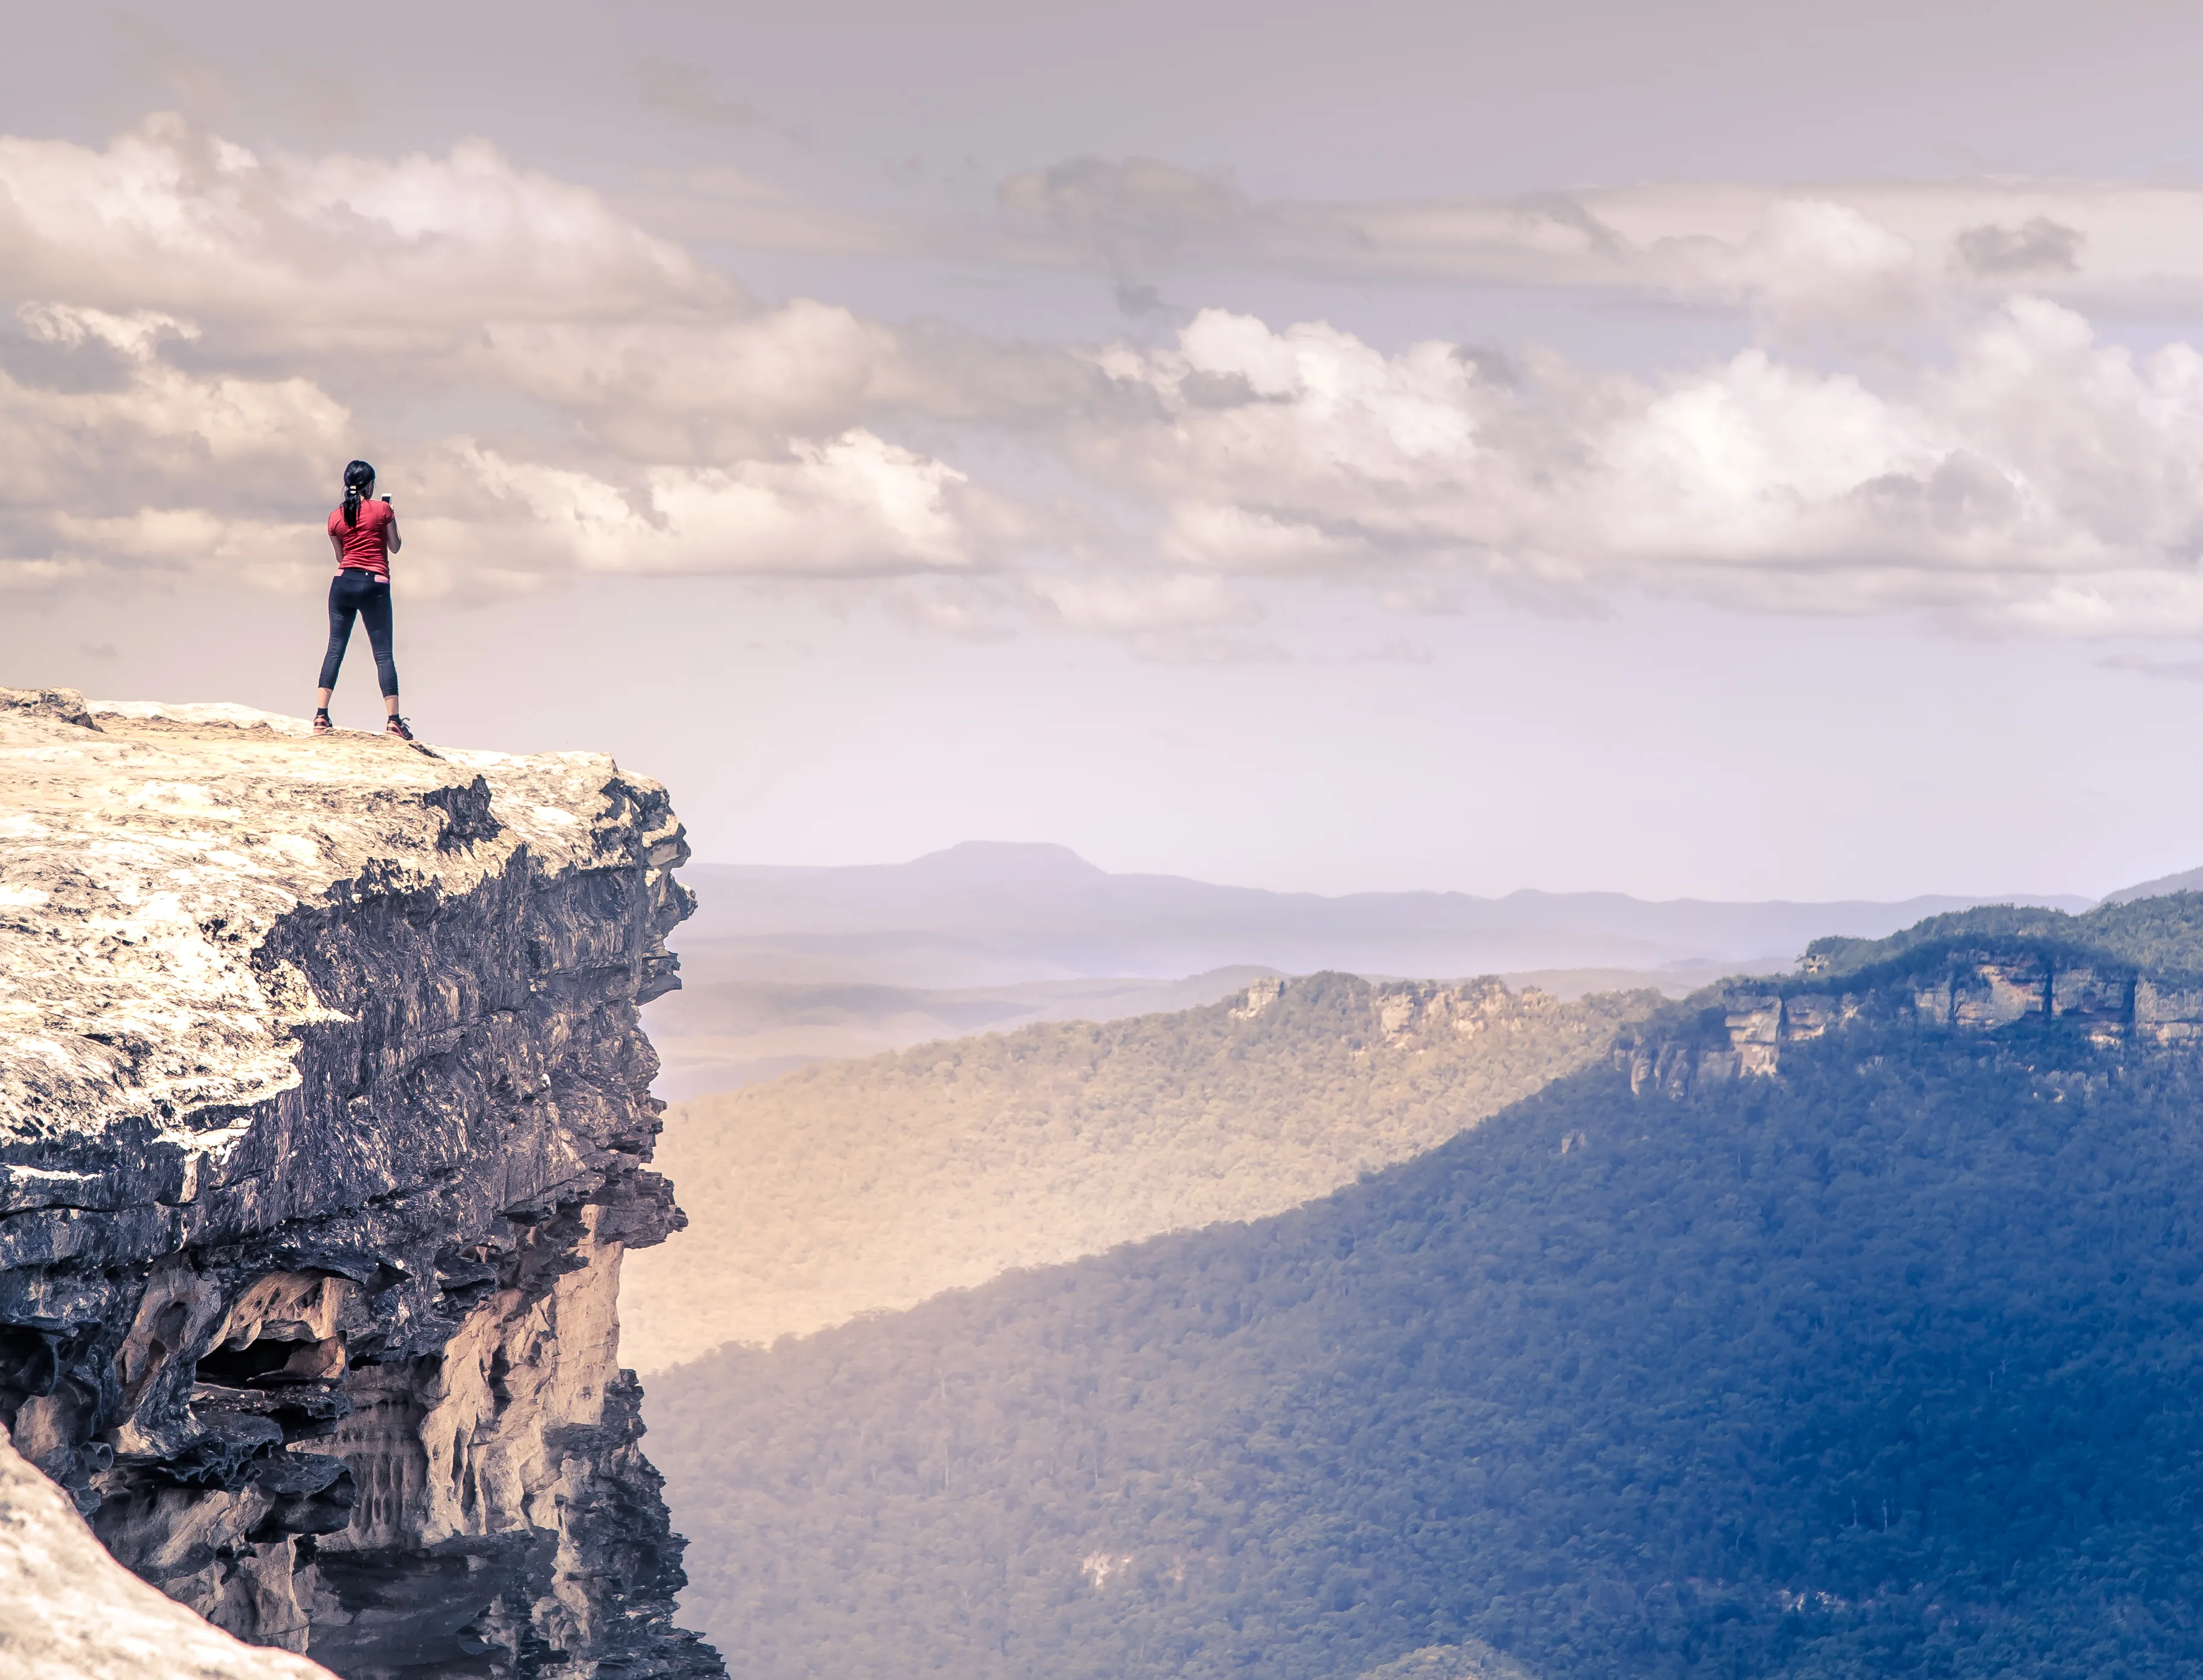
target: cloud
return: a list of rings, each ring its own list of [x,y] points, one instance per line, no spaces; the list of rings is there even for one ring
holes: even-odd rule
[[[298,588],[327,564],[315,506],[352,454],[382,459],[391,488],[419,494],[405,565],[417,588],[532,589],[568,570],[835,577],[921,573],[983,565],[1017,516],[951,464],[887,439],[875,427],[896,407],[955,415],[980,397],[998,411],[1023,372],[987,396],[989,361],[921,333],[906,339],[847,310],[801,299],[772,311],[573,185],[516,168],[491,146],[470,142],[440,158],[262,157],[168,117],[155,117],[100,148],[0,137],[0,286],[15,294],[23,342],[42,353],[0,375],[0,433],[13,464],[0,500],[0,537],[15,587],[53,587],[119,568],[221,566],[226,575]],[[510,423],[493,440],[470,427],[440,436],[402,417],[426,399],[458,417],[493,412]]]
[[[1667,270],[1667,285],[1686,298],[1726,295],[1784,329],[1870,328],[1920,315],[1927,300],[1919,251],[1907,238],[1852,204],[1828,198],[1794,197],[1770,204],[1740,244],[1707,252],[1704,263],[1673,261],[1649,265]]]
[[[152,311],[225,328],[240,341],[326,353],[345,348],[440,350],[487,319],[622,318],[666,306],[722,307],[740,302],[740,292],[671,245],[647,234],[587,189],[514,166],[487,142],[465,142],[443,157],[263,157],[167,116],[155,116],[97,150],[67,142],[0,136],[0,286],[18,298],[52,298],[119,315]]]
[[[1688,594],[1749,609],[1820,612],[1925,610],[1984,626],[2052,633],[2203,632],[2203,357],[2182,344],[2144,357],[2099,341],[2079,316],[2041,299],[2016,299],[1958,336],[1947,367],[1908,371],[1886,388],[1784,361],[1761,349],[1656,382],[1588,372],[1541,357],[1511,387],[1496,384],[1455,346],[1428,341],[1389,355],[1320,322],[1277,330],[1249,316],[1205,311],[1166,349],[1121,346],[1099,358],[1112,376],[1158,399],[1152,422],[1072,435],[1066,447],[1096,476],[1158,508],[1158,550],[1178,565],[1224,574],[1328,577],[1397,593],[1403,578],[1474,576],[1518,590],[1592,593],[1624,588]]]
[[[2045,215],[2035,215],[2017,227],[2007,228],[1991,223],[1961,230],[1953,241],[1957,257],[1976,275],[1993,278],[2078,272],[2086,236],[2080,230],[2058,223]]]
[[[196,339],[200,334],[194,325],[162,313],[141,311],[122,316],[98,310],[53,303],[27,303],[17,309],[18,318],[33,340],[73,349],[89,343],[101,343],[140,364],[149,362],[158,342],[164,338]]]
[[[1721,185],[1361,206],[1261,204],[1226,182],[1156,163],[1081,160],[1004,183],[995,246],[1019,262],[1091,263],[1113,271],[1125,307],[1170,339],[1098,344],[1000,339],[800,298],[771,306],[593,194],[470,143],[439,157],[260,157],[165,117],[97,147],[0,138],[0,281],[19,331],[0,343],[0,585],[54,590],[139,568],[210,568],[272,588],[304,588],[327,564],[320,524],[346,458],[376,458],[405,511],[407,577],[425,590],[538,589],[570,574],[724,573],[858,591],[949,634],[989,634],[1014,621],[1126,638],[1159,658],[1255,658],[1271,579],[1349,586],[1398,612],[1458,612],[1490,589],[1544,610],[1590,611],[1630,590],[1686,595],[1752,611],[1918,612],[2014,634],[2203,634],[2203,355],[2180,343],[2144,355],[2104,340],[2076,299],[2203,284],[2203,201],[2183,189],[2009,181],[1798,192]],[[1169,315],[1143,266],[1178,270],[1249,252],[1263,262],[1636,290],[1749,311],[1769,329],[1738,354],[1634,375],[1584,366],[1530,346],[1375,345],[1335,322],[1278,323],[1218,308]]]
[[[517,393],[570,416],[598,443],[634,459],[697,461],[771,450],[786,435],[843,429],[899,401],[923,406],[923,382],[907,367],[900,335],[844,308],[800,299],[772,311],[718,313],[605,322],[588,319],[487,323],[458,357],[465,370],[487,387]]]
[[[6,555],[13,588],[50,588],[115,571],[156,565],[180,571],[217,565],[231,575],[275,582],[293,568],[285,554],[315,561],[312,529],[284,514],[301,484],[320,478],[345,442],[350,418],[343,406],[308,379],[186,372],[161,359],[162,344],[197,336],[192,325],[157,312],[116,313],[39,301],[18,311],[27,337],[74,356],[106,354],[112,376],[86,388],[45,387],[0,372],[0,453],[9,464],[0,489],[0,555]]]
[[[320,521],[297,523],[192,506],[149,506],[126,516],[56,513],[46,524],[56,553],[45,563],[73,567],[70,577],[109,577],[131,571],[159,571],[181,576],[212,577],[240,587],[279,589],[295,585],[302,576],[326,576],[330,560]]]
[[[1249,219],[1249,205],[1230,181],[1149,159],[1136,158],[1118,162],[1083,157],[1041,169],[1013,174],[999,184],[997,199],[1013,216],[1044,223],[1066,240],[1073,250],[1120,271],[1146,269],[1195,246],[1210,250],[1230,241]]]
[[[826,441],[793,441],[783,460],[744,462],[728,468],[653,467],[637,490],[626,491],[585,473],[517,462],[489,450],[467,450],[466,462],[487,492],[525,511],[533,540],[584,571],[642,573],[695,572],[828,577],[970,569],[978,559],[972,528],[984,521],[964,518],[959,502],[968,492],[965,474],[859,429]]]
[[[997,198],[1016,239],[966,230],[966,248],[1004,260],[1095,267],[1118,280],[1152,285],[1166,275],[1252,269],[1339,280],[1544,287],[1639,294],[1757,314],[1776,327],[1839,325],[1851,334],[1888,328],[1999,297],[2016,284],[2083,311],[2153,312],[2203,306],[2203,186],[2082,179],[1982,178],[1921,182],[1829,182],[1798,188],[1719,180],[1499,196],[1326,201],[1253,200],[1225,177],[1201,175],[1152,160],[1081,159],[1006,177]]]

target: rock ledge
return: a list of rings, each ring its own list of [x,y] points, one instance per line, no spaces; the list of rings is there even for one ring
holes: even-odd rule
[[[680,1549],[639,1445],[638,1387],[617,1360],[619,1257],[678,1227],[670,1186],[646,1167],[659,1123],[637,1005],[677,984],[663,938],[690,906],[671,874],[688,850],[663,789],[592,754],[523,757],[424,748],[231,707],[88,704],[68,691],[0,691],[0,1417],[21,1454],[69,1493],[117,1559],[239,1639],[304,1653],[353,1680],[406,1676],[684,1677],[722,1674],[716,1653],[670,1624]]]

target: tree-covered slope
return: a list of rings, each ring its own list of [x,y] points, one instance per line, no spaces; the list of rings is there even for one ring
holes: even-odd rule
[[[1834,976],[1866,973],[1931,948],[2001,942],[2117,960],[2141,968],[2165,980],[2182,980],[2203,976],[2203,892],[2182,891],[2154,897],[2106,902],[2081,915],[2035,906],[1986,905],[1930,917],[1886,938],[1872,939],[1830,937],[1808,945],[1804,967],[1810,972]]]
[[[675,1250],[632,1257],[623,1290],[623,1352],[646,1372],[734,1340],[760,1343],[981,1282],[1013,1267],[1056,1263],[1163,1232],[1277,1212],[1420,1151],[1607,1051],[1617,1027],[1659,1005],[1657,993],[1610,994],[1568,1003],[1499,985],[1382,985],[1337,974],[1259,985],[1221,1004],[1114,1021],[1046,1024],[814,1068],[670,1110],[656,1159],[678,1186],[691,1227]]]
[[[690,1548],[688,1609],[753,1677],[1348,1680],[1428,1647],[1484,1639],[1548,1680],[1573,1677],[2171,1677],[2203,1672],[2203,1087],[2190,1051],[2102,1044],[2046,1015],[1971,1033],[1873,1009],[1822,1037],[1783,1045],[1780,1076],[1703,1081],[1679,1100],[1602,1066],[1571,1076],[1426,1155],[1281,1217],[1160,1239],[762,1351],[730,1351],[660,1376],[651,1389],[652,1442]]]

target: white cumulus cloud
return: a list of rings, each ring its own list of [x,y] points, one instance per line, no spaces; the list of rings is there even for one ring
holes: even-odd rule
[[[1788,189],[1717,183],[1497,198],[1335,204],[1258,204],[1226,182],[1156,163],[1080,163],[1013,178],[973,246],[1013,264],[1094,264],[1119,278],[1207,263],[1637,292],[1749,316],[1735,353],[1625,375],[1522,346],[1503,356],[1438,340],[1382,347],[1344,324],[1200,310],[1169,340],[1077,345],[879,320],[827,299],[760,305],[737,281],[587,188],[523,168],[481,142],[434,157],[263,156],[159,116],[101,146],[0,136],[0,297],[15,313],[0,342],[0,584],[54,590],[127,569],[205,570],[275,588],[304,588],[328,564],[321,526],[347,457],[376,458],[406,518],[405,575],[424,589],[538,589],[570,573],[719,573],[868,586],[915,621],[977,635],[1009,618],[1217,649],[1263,613],[1265,580],[1290,577],[1363,589],[1403,611],[1459,609],[1474,579],[1549,603],[1643,589],[1786,612],[1921,611],[2023,632],[2203,634],[2203,357],[2181,341],[2138,352],[2099,333],[2088,313],[2203,293],[2203,194],[2176,186],[2000,180]]]
[[[824,577],[967,569],[978,559],[957,503],[968,481],[958,470],[859,429],[824,441],[794,440],[783,460],[744,462],[729,468],[652,467],[636,488],[627,491],[584,472],[517,461],[492,450],[469,448],[464,455],[486,491],[526,511],[537,541],[583,571],[618,572],[719,572]]]
[[[340,346],[400,348],[446,341],[490,318],[622,317],[641,307],[721,303],[739,293],[676,247],[647,235],[585,188],[517,168],[486,142],[468,143],[443,157],[262,157],[168,116],[155,116],[98,149],[59,141],[0,135],[0,284],[21,297],[49,297],[118,314],[162,310],[263,341],[321,352]]]
[[[1327,325],[1273,328],[1249,317],[1204,312],[1166,350],[1119,348],[1100,358],[1113,378],[1151,392],[1160,406],[1144,423],[1075,431],[1069,447],[1090,470],[1157,505],[1160,547],[1174,561],[1219,571],[1332,575],[1396,588],[1403,571],[1456,570],[1548,588],[1631,587],[1692,593],[1759,610],[1935,609],[1982,622],[2039,629],[2202,631],[2203,358],[2182,343],[2144,356],[2097,340],[2084,319],[2050,302],[2019,298],[1959,334],[1947,367],[1911,370],[1876,389],[1855,374],[1815,370],[1756,350],[1657,381],[1586,372],[1549,358],[1530,358],[1515,383],[1493,380],[1456,346],[1428,341],[1389,355]]]

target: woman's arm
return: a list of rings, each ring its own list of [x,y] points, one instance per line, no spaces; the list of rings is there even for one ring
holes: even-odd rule
[[[342,539],[334,529],[330,529],[328,533],[334,555],[340,568],[343,553]]]
[[[393,506],[387,529],[387,553],[393,553],[399,552],[402,547],[402,541]],[[385,498],[385,506],[389,507],[388,499]]]

